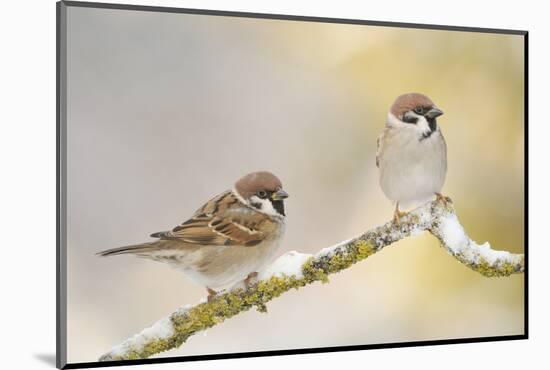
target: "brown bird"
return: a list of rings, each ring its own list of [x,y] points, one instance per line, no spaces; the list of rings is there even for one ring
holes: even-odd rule
[[[232,190],[225,191],[207,202],[189,219],[170,231],[158,232],[150,235],[158,240],[141,244],[122,247],[99,252],[98,255],[105,256],[131,254],[156,261],[167,263],[181,270],[193,280],[207,288],[210,300],[216,293],[216,289],[230,286],[242,280],[248,285],[258,272],[272,260],[283,236],[285,227],[284,199],[289,196],[282,188],[282,182],[274,175],[265,171],[249,173],[237,181]]]
[[[376,164],[379,168],[379,181],[382,189],[387,198],[396,203],[394,219],[397,223],[403,214],[398,207],[427,201],[435,195],[445,203],[449,198],[442,196],[441,191],[445,180],[447,168],[447,156],[446,143],[440,128],[435,119],[444,113],[425,95],[418,93],[400,94],[391,107],[387,117],[386,126],[377,141]]]

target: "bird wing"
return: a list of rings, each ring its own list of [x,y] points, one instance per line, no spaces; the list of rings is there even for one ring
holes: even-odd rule
[[[169,231],[155,233],[150,236],[164,240],[176,240],[190,244],[209,246],[229,246],[234,245],[253,246],[259,244],[265,239],[266,235],[273,226],[274,222],[266,215],[251,209],[241,203],[232,192],[228,191],[210,200],[195,213],[193,217]]]
[[[383,139],[385,131],[384,131],[377,137],[377,141],[376,160],[376,166],[379,167],[380,157],[382,150],[383,143]]]

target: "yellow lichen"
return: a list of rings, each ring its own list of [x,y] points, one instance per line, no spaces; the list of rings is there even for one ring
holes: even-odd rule
[[[498,263],[491,264],[482,258],[481,262],[476,263],[470,262],[464,256],[460,255],[456,257],[458,257],[459,261],[466,265],[475,271],[486,277],[506,277],[523,270],[523,261],[518,265],[505,261],[498,262]]]
[[[349,267],[353,264],[372,255],[375,251],[372,245],[363,240],[356,240],[353,244],[349,246],[349,250],[345,252],[341,253],[336,253],[330,258],[326,272],[331,273],[338,272],[345,269]]]

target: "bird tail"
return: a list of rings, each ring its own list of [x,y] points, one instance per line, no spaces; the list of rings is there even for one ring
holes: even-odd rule
[[[96,253],[96,255],[105,257],[110,256],[123,254],[146,255],[150,253],[156,246],[156,241],[151,243],[146,243],[135,245],[126,246],[110,249]]]

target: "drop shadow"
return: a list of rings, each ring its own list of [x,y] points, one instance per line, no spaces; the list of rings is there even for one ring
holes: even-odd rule
[[[41,354],[34,354],[34,357],[39,360],[48,365],[50,365],[53,367],[57,366],[56,365],[56,355],[51,353],[43,353]]]

